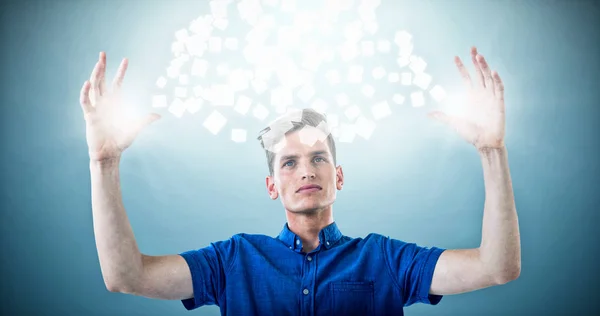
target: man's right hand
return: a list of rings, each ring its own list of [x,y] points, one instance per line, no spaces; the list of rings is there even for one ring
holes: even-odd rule
[[[89,80],[85,82],[80,92],[80,102],[86,123],[86,137],[89,150],[89,156],[92,161],[104,161],[114,159],[119,159],[123,151],[130,146],[137,135],[144,127],[160,118],[159,114],[153,113],[143,118],[134,120],[128,119],[123,114],[120,95],[122,82],[128,65],[128,60],[123,58],[112,84],[112,91],[108,91],[105,84],[106,54],[102,51]]]

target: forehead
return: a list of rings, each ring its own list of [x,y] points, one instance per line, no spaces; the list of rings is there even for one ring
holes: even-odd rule
[[[300,130],[288,134],[279,142],[276,157],[278,158],[291,155],[305,155],[317,151],[331,154],[327,141],[328,134],[317,128],[311,127],[305,127]]]

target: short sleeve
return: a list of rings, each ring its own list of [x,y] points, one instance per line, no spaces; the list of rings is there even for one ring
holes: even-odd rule
[[[383,252],[388,262],[392,275],[397,276],[397,282],[401,291],[405,307],[417,303],[421,303],[433,305],[437,305],[442,299],[442,295],[430,295],[429,292],[431,285],[436,264],[441,254],[445,249],[435,247],[429,248],[425,247],[421,247],[413,243],[409,243],[387,237],[384,237],[382,244]]]
[[[230,239],[213,243],[206,247],[196,250],[187,251],[180,254],[188,264],[191,274],[193,287],[194,297],[187,299],[181,301],[187,310],[192,310],[205,305],[219,305],[219,298],[225,287],[225,274],[235,260],[236,248],[236,243],[233,237]]]

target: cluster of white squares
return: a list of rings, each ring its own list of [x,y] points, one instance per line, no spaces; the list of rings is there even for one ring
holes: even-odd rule
[[[227,118],[215,107],[229,107],[242,116],[251,115],[262,122],[272,115],[280,115],[293,108],[295,98],[328,117],[327,134],[331,133],[341,142],[352,142],[356,136],[369,139],[376,127],[375,121],[391,116],[393,107],[387,100],[377,100],[375,86],[362,82],[367,76],[401,86],[414,86],[420,89],[405,96],[399,93],[393,95],[390,102],[397,105],[409,104],[414,107],[425,106],[425,90],[439,103],[447,96],[444,90],[439,84],[430,88],[433,77],[426,73],[427,64],[421,57],[413,54],[412,35],[405,31],[396,32],[393,42],[385,39],[374,40],[362,39],[366,35],[374,35],[378,28],[375,11],[381,0],[361,0],[356,9],[360,18],[351,22],[343,29],[344,43],[337,48],[317,46],[313,43],[303,44],[298,41],[302,32],[318,29],[325,33],[331,29],[318,23],[301,23],[305,20],[317,21],[319,16],[310,14],[298,15],[292,27],[283,27],[277,35],[282,43],[288,45],[304,45],[304,57],[298,67],[293,60],[282,58],[267,50],[263,45],[275,25],[275,18],[263,10],[268,7],[277,7],[284,12],[293,12],[296,8],[296,0],[244,0],[233,2],[229,0],[213,0],[209,2],[211,13],[199,17],[191,22],[189,28],[179,30],[175,34],[176,40],[171,47],[175,57],[166,70],[166,75],[158,78],[155,85],[160,89],[165,89],[169,80],[177,85],[172,89],[174,98],[170,103],[166,94],[152,96],[152,107],[165,108],[176,117],[199,112],[206,103],[212,106],[202,126],[215,135],[221,132],[227,123]],[[238,11],[240,18],[254,27],[243,39],[250,43],[243,49],[243,56],[256,67],[253,71],[239,68],[232,68],[226,63],[212,64],[205,58],[205,54],[240,50],[240,42],[237,38],[213,36],[213,30],[226,30],[229,25],[227,17],[232,7]],[[333,61],[336,53],[340,56],[340,60],[350,65],[344,72],[337,69],[321,70],[329,84],[334,85],[342,83],[357,84],[364,99],[373,105],[366,111],[343,93],[337,94],[332,103],[319,98],[312,82],[315,70],[325,62]],[[397,61],[400,71],[389,71],[381,65],[368,70],[359,62],[353,61],[358,57],[373,57],[376,53],[389,54],[393,49],[392,44],[396,44],[398,50]],[[217,84],[189,86],[196,78],[205,78],[212,66],[218,77],[224,78],[225,84]],[[334,16],[344,10],[350,10],[353,5],[353,0],[339,0],[327,3],[328,13]],[[249,89],[256,95],[268,94],[270,107],[255,101],[243,92]],[[235,142],[245,142],[247,137],[246,130],[233,128],[231,132],[231,139]],[[277,76],[282,85],[272,88],[267,84],[272,76]],[[182,67],[188,63],[192,63],[189,69]],[[348,122],[339,121],[344,115]],[[307,136],[310,141],[316,138]],[[331,113],[338,111],[341,115]]]

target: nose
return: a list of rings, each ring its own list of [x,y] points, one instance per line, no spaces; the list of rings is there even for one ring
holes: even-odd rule
[[[306,166],[308,165],[303,164],[299,169],[300,174],[302,175],[302,179],[314,179],[316,178],[316,174],[311,166]]]

